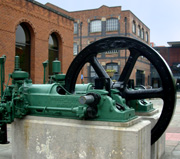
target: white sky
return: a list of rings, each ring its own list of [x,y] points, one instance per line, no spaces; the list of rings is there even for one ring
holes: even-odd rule
[[[103,5],[106,5],[110,7],[113,6],[122,6],[122,10],[129,10],[133,12],[146,26],[150,28],[150,38],[151,42],[153,42],[158,46],[168,46],[167,42],[172,41],[180,41],[180,0],[35,0],[45,5],[48,1],[49,2],[55,5],[68,11],[73,11],[91,9],[98,8]]]

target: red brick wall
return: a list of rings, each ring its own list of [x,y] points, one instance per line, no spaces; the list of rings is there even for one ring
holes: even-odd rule
[[[95,33],[89,33],[90,36],[88,36],[88,23],[92,20],[96,19],[104,21],[112,17],[114,18],[118,18],[120,25],[120,34],[124,36],[127,36],[132,37],[144,42],[145,43],[150,44],[150,36],[148,36],[148,42],[147,42],[139,37],[138,38],[137,29],[139,24],[141,26],[140,27],[144,29],[144,33],[148,31],[148,35],[150,35],[150,29],[139,19],[130,11],[128,10],[125,11],[121,10],[121,6],[113,7],[102,6],[99,8],[95,9],[78,11],[70,12],[63,10],[63,9],[49,3],[46,4],[46,5],[72,17],[73,17],[80,27],[80,22],[83,22],[82,27],[82,48],[86,47],[88,45],[92,42],[105,37],[113,35],[119,35],[119,31],[107,32],[106,31],[106,35],[102,35],[101,32]],[[145,84],[149,83],[148,82],[148,76],[150,76],[150,66],[149,64],[145,64],[141,62],[137,62],[135,68],[132,73],[131,78],[134,78],[136,81],[136,70],[139,69],[144,71],[145,73]],[[120,71],[121,72],[124,66],[125,62],[126,61],[122,58],[125,58],[125,51],[121,51],[121,58],[113,59],[113,61],[111,62],[119,63]],[[79,35],[74,35],[74,43],[75,41],[79,45],[79,49],[80,51],[80,36],[80,32]],[[132,33],[132,24],[134,20],[136,23],[136,34]],[[100,62],[106,65],[108,63],[112,61],[110,59],[101,59],[101,61]],[[125,16],[127,19],[127,35],[125,35],[125,20],[124,22]],[[115,57],[118,55],[116,54],[112,54],[110,55],[106,55],[106,58],[109,57]],[[86,75],[87,77],[87,69],[84,69],[83,73],[85,77]],[[147,62],[147,60],[143,59],[140,60]],[[128,51],[127,53],[127,59],[128,57]]]
[[[180,63],[180,47],[176,48],[169,48],[169,52],[170,56],[169,65],[172,66],[174,62],[175,63]]]
[[[0,22],[0,56],[5,55],[7,56],[6,65],[5,64],[6,72],[6,79],[7,81],[8,74],[12,72],[14,68],[15,45],[15,41],[16,29],[20,23],[25,22],[30,30],[31,38],[31,77],[34,83],[42,83],[43,79],[43,69],[42,62],[48,59],[48,43],[49,37],[52,32],[55,32],[58,38],[59,42],[59,56],[62,63],[62,72],[65,74],[73,58],[73,21],[67,18],[52,12],[39,6],[25,0],[0,0],[0,17],[1,15]]]
[[[174,62],[175,63],[180,63],[180,47],[154,47],[160,54],[165,60],[168,64],[170,66],[172,66]]]

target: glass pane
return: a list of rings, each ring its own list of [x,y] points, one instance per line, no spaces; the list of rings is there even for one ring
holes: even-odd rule
[[[101,32],[101,20],[93,20],[95,21],[91,21],[90,26],[90,32]]]
[[[148,42],[148,33],[146,31],[146,42]]]
[[[24,30],[21,26],[20,24],[17,28],[16,33],[16,42],[25,44],[26,42],[26,38]]]
[[[77,34],[77,28],[78,30],[77,26],[77,23],[74,23],[74,34]]]
[[[30,35],[30,33],[28,29],[24,23],[22,23],[17,27],[16,34],[16,49],[15,47],[16,56],[19,56],[20,58],[20,68],[24,71],[28,72],[30,75],[30,38],[31,40]]]
[[[118,19],[109,19],[108,21],[107,19],[106,26],[106,31],[114,31],[118,30]]]
[[[118,71],[118,65],[114,65],[113,67],[112,65],[113,71],[114,69],[117,73]]]
[[[141,34],[141,30],[139,25],[138,27],[138,36],[142,35]]]
[[[25,46],[20,45],[16,45],[16,56],[19,56],[20,58],[20,67],[22,70],[30,73],[30,45],[23,45]]]
[[[58,41],[56,35],[53,33],[52,33],[49,38],[49,48],[56,49],[58,49]]]
[[[141,38],[144,39],[144,29],[142,29],[141,32]]]
[[[132,29],[133,33],[136,33],[136,25],[134,21],[133,22],[133,28]]]
[[[78,50],[77,43],[74,43],[73,46],[73,55],[77,55],[78,51],[77,48]]]
[[[136,86],[138,86],[143,85],[144,87],[145,83],[145,74],[143,70],[137,70],[136,75]]]

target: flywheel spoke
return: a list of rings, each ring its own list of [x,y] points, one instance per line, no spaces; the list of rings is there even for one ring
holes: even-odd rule
[[[90,63],[99,77],[109,78],[108,74],[106,72],[102,66],[99,62],[97,58],[94,56],[93,56],[90,61]]]
[[[126,63],[122,72],[119,79],[119,82],[124,85],[124,88],[128,82],[130,76],[137,60],[140,55],[141,54],[134,49],[129,49],[130,51],[130,55],[127,62]]]
[[[99,63],[98,59],[94,56],[93,56],[90,61],[91,64],[95,71],[99,77],[108,78],[110,79],[110,86],[112,86],[112,82],[113,83],[109,76],[106,72],[102,65]]]

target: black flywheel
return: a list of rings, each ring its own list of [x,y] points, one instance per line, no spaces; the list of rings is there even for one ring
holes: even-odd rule
[[[119,78],[118,82],[114,85],[112,81],[110,83],[110,87],[118,89],[120,91],[120,95],[127,100],[154,98],[159,98],[163,100],[163,106],[161,114],[156,124],[151,131],[151,144],[155,143],[161,136],[167,128],[171,120],[175,108],[176,100],[176,92],[175,83],[171,71],[169,67],[165,61],[158,52],[149,46],[142,42],[128,37],[111,37],[107,38],[101,39],[89,45],[80,52],[73,61],[70,66],[67,72],[66,77],[65,86],[68,91],[72,93],[74,92],[77,78],[82,68],[86,63],[90,63],[99,77],[110,78],[106,72],[99,62],[97,58],[97,54],[109,51],[110,50],[124,49],[128,49],[130,53],[129,57]],[[139,56],[145,56],[154,66],[159,74],[162,84],[161,88],[151,89],[146,89],[131,91],[127,88],[128,81],[130,77],[132,71]]]

